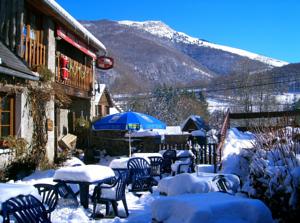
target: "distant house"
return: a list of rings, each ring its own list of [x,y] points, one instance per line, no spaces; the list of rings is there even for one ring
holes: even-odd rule
[[[98,118],[101,118],[107,115],[112,114],[123,112],[122,108],[114,101],[109,91],[108,87],[104,84],[95,83],[95,88],[94,105],[93,118],[94,120]]]
[[[95,106],[94,104],[95,109],[94,114],[94,118],[100,118],[110,114],[110,109],[114,107],[113,101],[109,92],[108,89],[105,84],[96,84],[95,89]]]
[[[194,115],[190,115],[181,125],[181,130],[183,131],[190,132],[196,130],[209,130],[209,126],[205,123],[204,119],[200,116]]]
[[[106,54],[106,47],[86,29],[67,12],[54,0],[20,0],[16,1],[6,0],[1,0],[0,9],[0,100],[0,137],[14,135],[24,138],[30,143],[33,135],[33,121],[27,104],[28,99],[26,83],[33,82],[40,83],[41,74],[37,72],[37,67],[43,66],[52,71],[51,82],[55,90],[47,104],[47,108],[44,115],[47,122],[44,127],[47,135],[47,156],[49,161],[53,161],[57,142],[64,134],[75,132],[76,118],[83,117],[90,121],[93,117],[93,98],[95,75],[95,63],[97,56]],[[61,103],[60,95],[69,97],[69,103]],[[108,99],[107,106],[111,103]]]

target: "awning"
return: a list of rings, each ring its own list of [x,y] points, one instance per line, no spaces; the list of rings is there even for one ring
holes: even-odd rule
[[[61,27],[57,27],[56,33],[58,37],[59,37],[63,39],[67,42],[69,43],[87,55],[95,59],[97,58],[96,54],[87,49],[87,45],[86,47],[85,44],[81,42],[72,34],[68,32]]]

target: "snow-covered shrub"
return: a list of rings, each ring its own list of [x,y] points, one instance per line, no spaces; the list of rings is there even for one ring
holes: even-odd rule
[[[225,140],[224,147],[222,153],[222,168],[220,172],[225,173],[238,175],[240,179],[242,184],[244,183],[247,178],[249,174],[249,170],[250,162],[254,153],[253,146],[254,148],[254,143],[256,138],[254,134],[249,132],[241,132],[235,128],[231,128],[228,132]]]
[[[300,164],[299,160],[300,146],[299,141],[295,141],[298,132],[291,128],[287,128],[283,130],[273,131],[267,134],[257,134],[257,138],[254,143],[253,154],[250,161],[248,178],[244,184],[242,190],[248,192],[249,196],[261,199],[267,204],[272,211],[274,218],[280,219],[283,222],[291,222],[300,217],[299,209],[300,207],[299,197],[300,187]]]

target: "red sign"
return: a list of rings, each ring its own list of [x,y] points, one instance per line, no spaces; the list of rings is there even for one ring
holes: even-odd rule
[[[96,59],[96,54],[87,49],[87,48],[84,43],[80,42],[74,35],[68,32],[61,27],[58,27],[56,31],[57,36],[58,36],[65,40],[65,41],[69,43],[80,50],[87,55],[93,58],[94,59]]]
[[[97,68],[105,70],[110,69],[114,66],[114,59],[110,57],[104,56],[99,56],[98,58],[97,56],[96,64]]]

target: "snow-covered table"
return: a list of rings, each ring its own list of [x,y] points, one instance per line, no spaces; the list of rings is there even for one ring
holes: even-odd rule
[[[125,170],[127,169],[127,164],[129,159],[131,158],[128,157],[124,157],[126,158],[121,158],[112,160],[109,165],[110,168],[118,170],[120,169],[121,171],[122,169]]]
[[[148,157],[162,157],[162,154],[158,153],[135,153],[131,156],[134,157],[141,157],[146,159],[146,160],[150,158]]]
[[[82,165],[84,166],[64,167],[63,167],[57,170],[56,171],[54,175],[53,179],[55,182],[68,183],[79,184],[80,190],[80,201],[84,208],[88,208],[89,186],[91,184],[97,184],[109,182],[111,179],[115,177],[114,171],[109,167],[105,166],[97,165]]]
[[[153,201],[151,205],[152,213],[152,219],[154,219],[158,222],[173,223],[182,223],[187,222],[191,223],[206,222],[214,223],[215,222],[232,222],[255,223],[272,223],[273,221],[271,212],[263,202],[257,199],[252,199],[230,195],[225,193],[215,192],[199,194],[187,194],[172,196],[162,197]],[[184,213],[181,211],[184,210]]]

